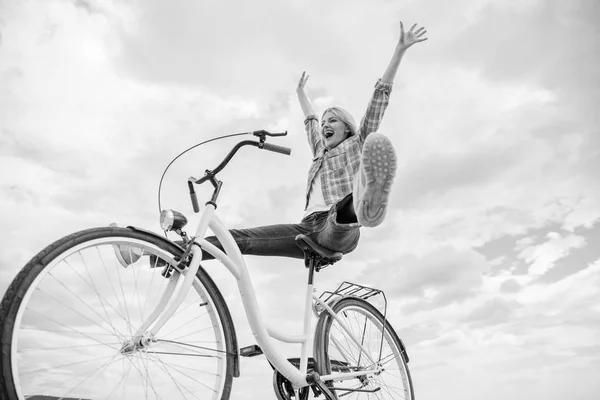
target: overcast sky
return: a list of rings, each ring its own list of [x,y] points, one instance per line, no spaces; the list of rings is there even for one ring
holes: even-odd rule
[[[597,399],[600,394],[600,189],[600,120],[597,108],[600,103],[600,3],[594,0],[453,0],[399,0],[113,1],[0,1],[0,294],[23,265],[44,246],[73,231],[116,222],[158,231],[157,181],[168,162],[185,148],[215,136],[258,129],[288,130],[289,136],[272,142],[294,148],[291,157],[244,148],[221,176],[225,183],[218,212],[230,228],[299,221],[303,214],[305,182],[311,157],[304,134],[302,113],[294,93],[302,70],[311,74],[306,89],[318,112],[335,103],[347,107],[359,121],[377,79],[382,75],[399,35],[398,20],[427,27],[429,40],[409,49],[400,67],[380,132],[390,136],[401,160],[386,222],[376,229],[363,229],[360,246],[339,264],[318,274],[317,288],[330,289],[345,279],[384,289],[390,301],[390,318],[408,347],[416,393],[419,399]],[[266,317],[299,332],[305,270],[300,261],[251,257],[248,262]],[[181,210],[195,222],[186,192],[186,179],[211,167],[236,142],[229,140],[210,144],[182,157],[166,175],[162,194],[163,206]],[[272,398],[270,365],[260,357],[242,362],[242,377],[234,381],[234,399]],[[252,344],[234,282],[216,263],[206,263],[231,305],[242,345]]]

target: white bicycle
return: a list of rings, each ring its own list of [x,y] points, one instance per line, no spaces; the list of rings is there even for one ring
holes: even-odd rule
[[[199,179],[187,179],[194,210],[200,212],[193,185],[209,182],[215,187],[212,198],[207,202],[194,235],[190,237],[183,230],[187,220],[181,213],[165,209],[161,214],[161,228],[178,234],[183,241],[174,242],[156,233],[133,227],[109,227],[84,230],[60,239],[37,254],[18,274],[8,289],[0,306],[1,382],[0,399],[25,399],[38,395],[49,398],[116,399],[229,399],[234,377],[240,376],[239,357],[264,354],[274,370],[273,383],[277,399],[306,399],[311,395],[331,400],[341,398],[414,399],[405,346],[383,314],[368,300],[374,296],[386,297],[381,291],[344,281],[337,289],[318,296],[313,293],[314,272],[341,259],[342,254],[329,251],[301,234],[295,239],[305,254],[305,264],[308,268],[303,331],[296,334],[282,332],[264,322],[243,256],[228,230],[217,216],[216,209],[222,183],[216,177],[241,147],[249,145],[289,155],[290,149],[265,142],[268,136],[282,136],[287,133],[251,132],[260,139],[240,141],[216,168]],[[218,259],[236,279],[249,324],[258,344],[240,349],[230,313],[222,295],[210,276],[200,264],[203,249]],[[287,359],[275,345],[275,340],[302,345],[299,358]],[[209,227],[223,245],[225,252],[203,239]],[[130,265],[124,268],[117,249],[124,249]],[[311,312],[318,317],[313,339]]]

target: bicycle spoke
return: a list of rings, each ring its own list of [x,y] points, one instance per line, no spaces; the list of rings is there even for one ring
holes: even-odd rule
[[[209,372],[202,370],[192,368],[171,362],[168,364],[171,366],[176,366],[180,368],[183,368],[190,371],[200,373],[206,375],[216,376],[220,376],[220,375],[215,373]]]
[[[146,387],[149,382],[150,386],[154,393],[158,400],[160,397],[156,391],[156,390],[153,385],[151,380],[148,380],[146,383]],[[146,353],[145,355],[145,358],[147,362],[149,361],[149,357]]]
[[[149,385],[157,399],[161,399],[161,398],[153,384],[151,380],[150,379],[146,379],[144,384],[146,396],[147,398],[147,389],[148,385]],[[130,364],[137,370],[140,375],[140,376],[144,374],[143,373],[135,364],[133,360],[129,359]],[[145,367],[146,373],[147,371],[147,364]],[[146,374],[146,377],[148,377],[148,374]],[[140,362],[142,362],[141,359]],[[122,397],[125,398],[125,396]]]
[[[65,304],[53,296],[45,292],[38,288],[35,289],[40,292],[54,300],[58,303],[62,305],[69,310],[70,310],[84,318],[86,320],[99,327],[104,330],[110,334],[115,334],[115,332],[110,332],[108,329],[97,323],[85,315],[80,312],[76,310],[72,307]],[[97,312],[96,315],[98,315]],[[108,321],[103,321],[106,322]]]
[[[158,342],[162,342],[174,344],[187,347],[195,348],[203,350],[213,351],[215,352],[233,355],[235,355],[235,354],[220,350],[216,349],[209,348],[201,346],[192,345],[192,344],[173,341],[169,340],[159,339]]]
[[[172,318],[173,318],[182,312],[188,309],[192,306],[196,304],[195,303],[191,303],[184,307],[181,307],[173,314]],[[206,313],[202,315],[206,315],[208,313]]]
[[[141,319],[144,320],[144,316],[145,315],[141,314],[142,309],[139,297],[138,284],[139,274],[140,274],[137,268],[132,268],[132,272],[134,280],[134,289],[131,297],[135,297],[137,301]],[[129,251],[130,255],[130,258],[133,259],[132,248],[131,246],[128,246]],[[140,258],[143,258],[145,254],[145,249],[141,248],[141,254]],[[137,277],[136,274],[136,270],[137,272]]]
[[[46,348],[38,348],[22,349],[18,350],[18,353],[26,353],[34,351],[50,351],[70,349],[94,347],[108,345],[117,345],[121,344],[120,342],[116,342],[114,343],[104,343],[98,344],[80,345],[62,346]]]
[[[114,337],[115,335],[111,333],[107,333],[87,332],[77,331],[67,327],[69,329],[68,330],[39,328],[27,327],[21,327],[20,330],[29,330],[45,332],[53,332],[70,333],[74,332],[78,334],[85,335],[105,336],[109,336]],[[28,309],[26,310],[36,312],[35,310]],[[92,339],[96,342],[98,340]],[[102,342],[97,342],[100,343]]]
[[[152,351],[147,351],[147,353],[152,354],[161,354],[170,355],[187,356],[194,357],[213,358],[217,358],[217,356],[206,355],[200,354],[177,353],[173,352],[153,351]]]
[[[173,333],[191,324],[195,321],[205,316],[208,313],[204,313],[188,321],[187,321],[183,324],[167,333],[164,334],[165,337],[168,336]]]
[[[349,338],[347,334],[342,328],[337,325],[332,325],[342,336],[346,345],[342,344],[335,336],[337,345],[339,348],[340,353],[344,354],[348,357],[344,357],[347,361],[352,363],[358,365],[356,357],[352,354],[352,348],[356,347],[353,341]]]
[[[116,328],[113,323],[108,312],[107,312],[105,303],[112,307],[101,295],[97,288],[93,282],[93,279],[91,284],[85,279],[81,275],[66,259],[62,261],[74,272],[79,276],[81,280],[89,286],[94,292],[99,299],[110,326],[111,326],[116,333],[122,335]],[[85,270],[86,269],[89,278],[92,279],[90,274],[86,264]],[[119,313],[113,308],[113,309],[119,316]]]
[[[157,271],[156,269],[159,257],[156,257],[153,266],[151,266],[151,279],[147,288],[146,293],[150,293],[151,287],[153,287],[154,280],[156,275],[157,275]],[[142,311],[142,315],[146,315],[145,314],[150,296],[146,296],[146,297]],[[160,285],[159,292],[163,292],[163,290],[162,290],[166,284],[166,279],[162,281]]]
[[[46,315],[36,311],[36,310],[27,309],[27,310],[35,313],[53,322],[58,325],[62,326],[66,328],[70,331],[86,337],[93,341],[106,346],[114,350],[115,349],[109,346],[105,343],[103,343],[84,333],[76,330],[65,325],[61,323]],[[109,336],[113,336],[112,334]]]
[[[360,339],[361,338],[360,342],[361,346],[364,346],[365,344],[365,335],[367,327],[367,319],[365,316],[363,330],[361,337],[360,335]],[[359,355],[358,361],[358,365],[362,364],[361,363],[362,351],[361,352]]]
[[[44,371],[49,371],[53,369],[57,369],[71,366],[84,364],[90,362],[100,360],[106,358],[110,356],[101,356],[103,357],[99,357],[87,360],[69,363],[58,365],[53,365],[52,367],[46,368],[42,368],[31,371],[25,372],[21,372],[22,375],[27,375]]]
[[[176,386],[178,390],[184,398],[188,399],[187,398],[181,389],[182,387],[189,391],[190,390],[185,387],[185,385],[180,385],[181,382],[176,379],[175,378],[169,371],[164,364],[160,358],[157,358],[158,362],[154,361],[154,363],[164,370]]]
[[[111,276],[108,271],[106,264],[100,252],[98,246],[96,249],[97,253],[98,251],[98,256],[100,260],[103,267],[104,272],[110,285],[115,298],[117,302],[118,307],[122,308],[122,306],[118,295],[113,283]],[[124,316],[115,310],[120,317],[126,322],[128,322],[128,319]],[[86,265],[86,269],[91,280],[91,276]],[[131,328],[130,331],[131,333]]]
[[[199,384],[209,390],[209,391],[216,392],[214,389],[201,382],[194,378],[193,378],[186,374],[180,371],[176,368],[173,368],[172,365],[169,365],[170,368],[175,371],[193,381]],[[169,375],[172,379],[175,379],[172,374],[170,374],[167,370],[167,366],[162,362],[163,361],[159,359],[157,360],[161,363],[165,370]],[[199,398],[196,396],[191,392],[190,393],[195,396],[193,397]],[[184,388],[189,391],[189,388],[188,390],[184,384]]]
[[[119,283],[121,293],[124,305],[125,311],[127,317],[126,321],[128,322],[129,330],[129,334],[133,336],[133,333],[131,327],[131,320],[129,311],[129,307],[127,306],[127,302],[125,298],[125,294],[123,286],[123,283],[121,275],[121,268],[117,264],[117,260],[113,258],[113,263],[115,266],[116,271],[117,269],[117,275]]]
[[[216,327],[212,325],[211,325],[209,326],[208,326],[203,329],[183,335],[173,339],[175,341],[192,335],[196,335],[202,332],[206,331],[210,329],[214,329]]]
[[[122,376],[121,378],[116,384],[112,391],[108,394],[107,398],[111,398],[113,393],[117,390],[120,384],[125,381],[129,374],[131,369],[132,364],[130,363],[128,368],[126,372],[122,374]],[[123,393],[123,398],[125,398],[125,390]],[[125,357],[122,359],[125,360]]]
[[[119,361],[118,359],[115,361],[114,359],[118,357],[120,355],[119,353],[115,353],[112,357],[101,366],[100,367],[95,369],[92,373],[79,382],[77,385],[72,388],[68,390],[64,397],[71,396],[69,395],[86,381],[92,377],[92,376],[97,375],[96,379],[108,366],[114,363]],[[95,380],[89,385],[91,386],[95,381]]]

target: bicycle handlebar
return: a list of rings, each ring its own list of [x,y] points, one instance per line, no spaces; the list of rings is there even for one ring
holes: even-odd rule
[[[261,141],[245,140],[237,143],[218,166],[213,170],[206,170],[205,174],[202,178],[198,179],[191,177],[188,180],[188,186],[194,212],[199,212],[199,207],[197,197],[193,185],[196,184],[201,184],[207,181],[211,181],[215,187],[216,191],[213,198],[217,195],[220,188],[221,183],[215,179],[216,174],[220,172],[229,162],[240,148],[247,145],[254,146],[266,150],[282,154],[289,155],[291,154],[291,149],[286,147],[272,144],[265,142],[265,137],[270,136],[274,137],[287,135],[287,131],[280,133],[273,133],[263,130],[248,132],[259,137]]]

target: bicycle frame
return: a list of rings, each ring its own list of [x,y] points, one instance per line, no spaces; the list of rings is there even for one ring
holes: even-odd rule
[[[216,214],[213,203],[208,203],[202,214],[195,234],[195,238],[204,238],[209,227],[224,247],[225,252],[203,239],[194,243],[192,251],[192,259],[188,267],[183,272],[185,277],[179,290],[175,293],[176,279],[170,281],[158,305],[145,323],[139,329],[134,337],[141,338],[146,334],[151,338],[155,336],[168,319],[173,315],[182,302],[192,285],[200,264],[203,249],[220,261],[236,279],[248,322],[259,346],[272,365],[297,388],[308,386],[306,378],[309,353],[312,343],[311,315],[313,300],[335,318],[374,365],[374,369],[345,373],[332,374],[320,377],[324,381],[334,377],[338,380],[349,379],[362,375],[380,372],[380,368],[346,326],[327,304],[314,294],[312,281],[308,283],[304,302],[305,306],[303,330],[301,334],[288,334],[270,326],[265,323],[257,301],[250,275],[240,250],[229,231]],[[274,345],[274,339],[284,342],[301,344],[300,368],[296,368]],[[168,302],[172,296],[174,301]],[[169,307],[165,310],[168,303]]]

